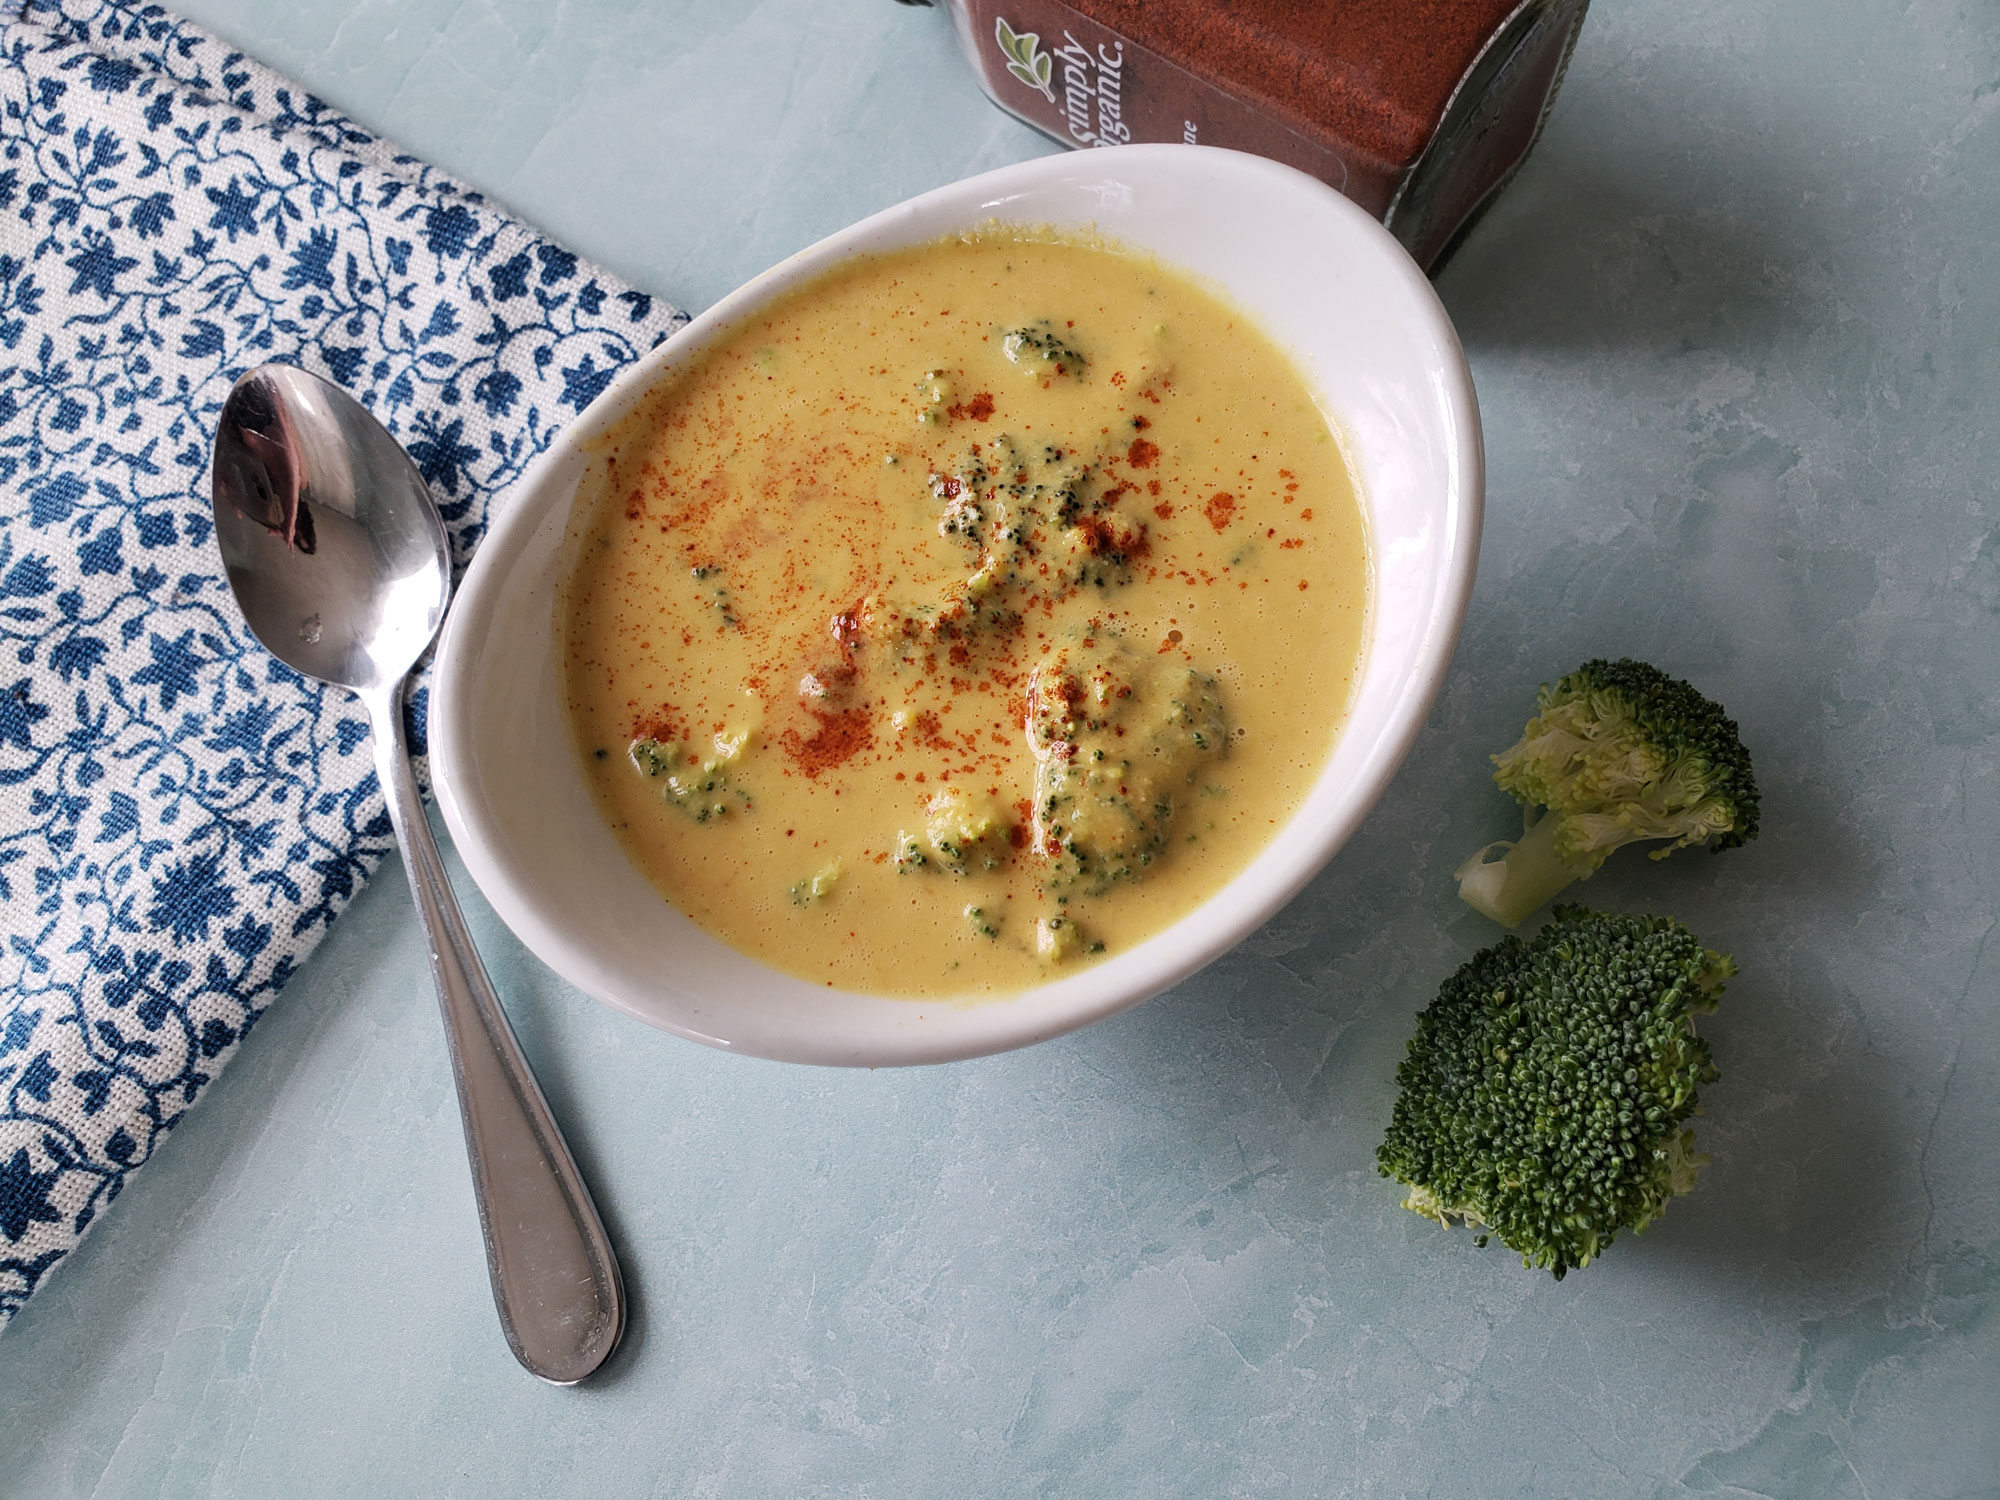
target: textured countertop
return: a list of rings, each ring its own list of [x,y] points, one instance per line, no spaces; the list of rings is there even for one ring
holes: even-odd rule
[[[543,1388],[508,1358],[489,1300],[442,1041],[403,881],[389,869],[348,913],[207,1100],[0,1342],[0,1491],[10,1496],[1468,1496],[2000,1497],[2000,779],[2000,13],[1982,0],[1598,0],[1540,152],[1439,282],[1476,372],[1490,447],[1487,546],[1466,638],[1435,716],[1382,807],[1308,892],[1233,956],[1135,1013],[1026,1053],[935,1069],[850,1074],[747,1061],[647,1031],[540,971],[464,884],[472,923],[620,1244],[636,1310],[623,1352],[585,1388]],[[1414,1011],[1493,929],[1456,902],[1450,870],[1513,819],[1484,762],[1518,730],[1536,684],[1588,656],[1629,652],[1688,675],[1736,712],[1765,786],[1764,836],[1728,857],[1620,858],[1587,889],[1595,902],[1674,911],[1743,966],[1708,1034],[1723,1070],[1700,1135],[1715,1161],[1697,1195],[1563,1284],[1405,1213],[1371,1166]],[[696,310],[795,247],[911,192],[1049,148],[979,97],[939,15],[874,0],[182,0],[186,12],[615,270]]]

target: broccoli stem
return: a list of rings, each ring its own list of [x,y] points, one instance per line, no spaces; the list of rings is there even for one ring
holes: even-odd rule
[[[1554,839],[1560,815],[1546,810],[1517,843],[1499,842],[1479,850],[1456,871],[1460,896],[1476,910],[1508,928],[1516,927],[1580,876],[1558,856]],[[1500,859],[1487,858],[1496,849],[1507,850]]]

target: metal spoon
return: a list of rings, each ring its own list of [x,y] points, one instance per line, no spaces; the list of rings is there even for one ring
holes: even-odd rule
[[[409,457],[369,412],[338,387],[296,368],[269,364],[241,376],[224,404],[214,445],[212,495],[217,538],[232,587],[250,628],[275,657],[310,677],[355,691],[371,717],[376,767],[427,938],[462,1114],[491,1281],[504,1334],[521,1364],[545,1381],[567,1385],[583,1379],[611,1353],[624,1330],[625,1298],[617,1261],[589,1194],[492,988],[455,903],[412,777],[401,709],[405,678],[441,625],[451,587],[447,536],[423,479]]]

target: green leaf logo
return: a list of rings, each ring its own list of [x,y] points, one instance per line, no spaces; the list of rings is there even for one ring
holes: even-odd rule
[[[1051,86],[1052,59],[1040,50],[1038,33],[1015,33],[1003,18],[996,17],[995,37],[1002,54],[1006,57],[1008,70],[1015,78],[1039,92],[1051,103],[1055,102]]]

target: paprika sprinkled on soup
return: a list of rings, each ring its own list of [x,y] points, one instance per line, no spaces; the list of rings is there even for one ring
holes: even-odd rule
[[[1205,900],[1248,863],[1294,810],[1329,757],[1356,676],[1369,608],[1370,569],[1361,514],[1339,443],[1288,358],[1237,313],[1168,268],[1110,245],[1001,228],[844,265],[749,320],[652,391],[600,446],[584,484],[563,611],[568,706],[591,785],[636,868],[668,900],[732,945],[780,969],[848,989],[891,995],[975,997],[1019,991],[1141,942]]]

